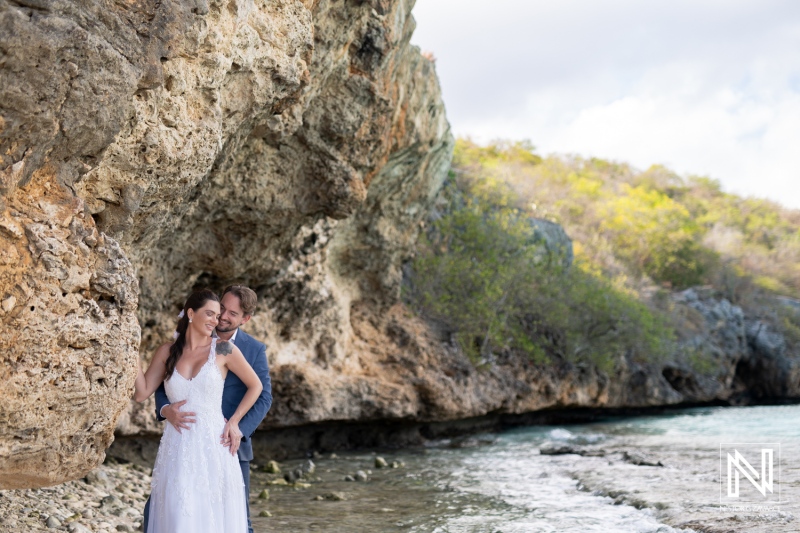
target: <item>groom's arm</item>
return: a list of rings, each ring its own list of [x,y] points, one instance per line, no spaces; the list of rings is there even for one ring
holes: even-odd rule
[[[266,354],[266,346],[261,344],[260,351],[251,365],[261,381],[263,389],[259,397],[251,408],[239,422],[239,428],[243,435],[243,438],[247,439],[253,434],[265,417],[270,408],[272,403],[271,382],[269,374],[268,362]]]
[[[155,392],[156,410],[156,416],[158,421],[163,421],[166,419],[162,414],[162,409],[170,403],[166,393],[165,388],[163,382]]]
[[[163,382],[155,393],[156,403],[156,416],[158,421],[167,420],[180,434],[182,429],[190,430],[190,425],[196,421],[194,412],[184,411],[180,410],[187,400],[182,400],[174,403],[170,403],[165,390]]]

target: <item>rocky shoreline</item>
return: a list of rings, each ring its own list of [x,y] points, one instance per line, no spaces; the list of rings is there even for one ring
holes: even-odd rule
[[[573,490],[608,499],[608,503],[645,511],[665,527],[663,531],[720,533],[729,531],[794,532],[796,517],[800,514],[793,503],[799,472],[789,461],[784,465],[782,483],[785,505],[767,512],[749,512],[718,505],[718,437],[706,436],[687,439],[668,433],[617,434],[618,428],[650,419],[665,421],[697,412],[679,408],[653,409],[584,411],[530,413],[524,418],[481,420],[471,428],[483,433],[466,435],[466,425],[433,428],[428,440],[418,431],[424,445],[387,449],[386,441],[378,448],[336,453],[305,450],[304,456],[277,462],[258,452],[251,466],[251,515],[256,531],[442,531],[463,508],[474,515],[497,506],[469,488],[458,471],[481,463],[453,461],[454,455],[469,457],[483,448],[492,457],[495,445],[524,430],[533,456],[520,455],[513,458],[534,472],[546,460],[550,473],[574,480]],[[139,531],[150,480],[150,467],[111,458],[84,478],[48,488],[0,491],[0,521],[7,532],[47,531],[92,532]],[[784,457],[795,457],[800,445],[791,432],[782,437]],[[492,469],[472,471],[471,476],[495,484],[501,479]],[[786,410],[796,412],[792,406],[762,406],[754,409]],[[502,433],[512,422],[529,427]],[[542,494],[530,493],[533,509],[546,502],[535,503]],[[742,410],[713,411],[723,417]],[[515,516],[528,511],[516,509]]]
[[[295,460],[334,452],[379,449],[395,450],[427,445],[441,439],[465,440],[482,434],[495,433],[519,427],[543,425],[567,425],[588,423],[615,417],[630,417],[667,414],[689,408],[700,407],[722,407],[732,405],[728,402],[717,400],[709,402],[690,402],[674,405],[612,408],[590,407],[566,409],[549,409],[519,414],[496,413],[472,418],[439,422],[422,422],[385,420],[361,423],[323,423],[256,431],[253,437],[253,445],[256,457],[280,460]],[[124,462],[132,462],[144,467],[150,467],[155,459],[160,437],[135,435],[118,437],[107,452],[108,457]],[[734,405],[792,405],[800,403],[800,398],[762,398]]]
[[[0,490],[0,521],[4,532],[65,531],[72,533],[107,533],[141,531],[144,506],[150,491],[151,469],[137,464],[120,462],[112,458],[83,478],[51,487],[35,489]],[[343,485],[358,492],[370,491],[366,484],[379,470],[400,472],[405,466],[402,462],[375,457],[349,469],[343,464],[343,470],[329,467],[336,464],[338,457],[333,453],[325,458],[317,453],[313,458],[280,465],[272,460],[263,465],[251,463],[251,513],[256,531],[264,531],[265,520],[273,515],[268,509],[270,494],[286,492],[290,499],[297,499],[297,493],[302,492],[301,500],[336,502],[345,501],[353,497],[353,490],[341,490]],[[326,468],[318,470],[314,461],[326,461]]]
[[[98,532],[103,533],[139,531],[142,523],[142,514],[149,489],[151,469],[132,463],[120,463],[112,458],[92,471],[84,478],[49,487],[34,489],[0,490],[0,522],[4,531],[13,532],[46,531],[68,531],[72,533]]]

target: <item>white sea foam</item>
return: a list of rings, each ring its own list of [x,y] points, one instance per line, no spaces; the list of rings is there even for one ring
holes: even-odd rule
[[[592,424],[521,428],[499,435],[492,445],[436,452],[437,469],[447,472],[440,478],[446,486],[451,513],[433,524],[421,525],[413,531],[517,533],[528,532],[622,532],[663,533],[692,532],[691,526],[702,528],[706,524],[724,523],[727,531],[798,531],[793,515],[797,513],[796,483],[795,452],[800,456],[800,406],[764,406],[743,408],[708,408],[677,411],[666,415],[614,419]],[[720,442],[784,442],[784,505],[780,512],[747,514],[728,512],[729,508],[720,504]],[[541,455],[538,448],[545,442],[558,442],[604,452],[602,457],[587,454]],[[650,466],[628,459],[634,454],[665,466]],[[468,499],[469,505],[453,505],[459,494]]]

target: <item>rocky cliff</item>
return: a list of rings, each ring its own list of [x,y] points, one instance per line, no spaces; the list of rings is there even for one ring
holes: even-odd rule
[[[302,415],[313,420],[345,405],[363,390],[363,379],[343,377],[361,373],[350,318],[352,307],[387,304],[398,297],[401,263],[416,235],[419,222],[445,175],[452,144],[432,63],[408,43],[414,27],[410,2],[399,0],[349,1],[197,0],[190,2],[138,2],[4,0],[0,2],[0,357],[0,488],[53,484],[82,474],[101,461],[118,425],[121,435],[155,428],[150,408],[128,408],[136,362],[169,338],[179,306],[195,285],[218,287],[235,280],[256,288],[262,301],[251,330],[269,342],[278,391],[287,386],[347,383],[340,399],[309,413],[283,406],[285,424]]]
[[[645,365],[622,355],[612,376],[585,365],[538,365],[513,353],[499,353],[478,368],[459,352],[446,328],[416,319],[400,301],[403,267],[446,175],[453,146],[433,65],[408,43],[414,26],[410,0],[223,0],[108,2],[97,0],[0,0],[0,379],[0,488],[41,486],[80,476],[101,461],[116,432],[119,441],[160,433],[151,404],[130,405],[135,367],[171,336],[181,304],[192,288],[242,282],[256,289],[261,303],[247,330],[268,344],[275,404],[262,428],[267,434],[324,423],[426,423],[557,408],[632,407],[798,395],[797,371],[772,332],[728,303],[697,292],[676,297],[695,325],[681,343],[717,352],[720,365],[700,373],[689,360]],[[560,226],[535,223],[545,243],[555,239],[568,264],[572,251]]]

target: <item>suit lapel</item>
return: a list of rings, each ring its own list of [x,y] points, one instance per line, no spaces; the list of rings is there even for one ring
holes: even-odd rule
[[[236,338],[234,344],[238,347],[247,360],[246,352],[247,354],[246,347],[249,342],[248,336],[243,330],[239,329],[236,335]]]

